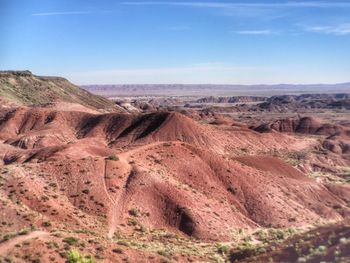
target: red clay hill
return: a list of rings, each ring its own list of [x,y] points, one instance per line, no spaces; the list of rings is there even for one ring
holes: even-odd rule
[[[34,197],[38,191],[45,192],[46,182],[55,182],[57,190],[61,189],[59,198],[67,198],[67,206],[76,206],[89,216],[107,215],[108,223],[106,227],[112,236],[116,226],[126,220],[129,210],[133,208],[150,215],[139,220],[147,227],[166,228],[199,238],[225,240],[229,229],[236,228],[266,226],[283,227],[308,224],[317,221],[321,222],[328,219],[340,220],[349,213],[346,202],[323,186],[312,180],[282,161],[272,157],[255,156],[231,157],[229,151],[246,146],[246,140],[255,146],[250,149],[257,152],[269,144],[274,145],[276,149],[287,149],[294,147],[303,147],[297,140],[284,135],[276,136],[272,142],[270,135],[259,134],[245,129],[223,130],[207,125],[202,125],[178,113],[163,112],[141,115],[119,114],[96,114],[49,110],[45,108],[20,108],[10,112],[0,121],[0,137],[4,142],[5,153],[3,158],[4,166],[22,163],[27,164],[35,175],[45,170],[45,181],[34,187],[32,180],[25,176],[23,182],[30,190],[19,196],[26,205],[35,211],[42,213],[39,200],[26,201],[26,196]],[[57,214],[50,220],[56,220],[61,213],[65,214],[69,210],[63,205],[64,210],[56,207]],[[73,216],[72,221],[80,222]],[[50,209],[45,215],[50,216]]]
[[[93,255],[96,261],[113,262],[123,260],[136,261],[141,258],[146,262],[163,262],[164,258],[181,262],[194,261],[214,261],[215,257],[227,257],[227,251],[217,247],[216,242],[232,242],[232,233],[243,230],[249,232],[261,229],[280,228],[303,228],[332,221],[339,222],[349,217],[350,188],[346,185],[319,182],[307,176],[284,161],[267,154],[271,152],[283,152],[303,150],[314,146],[317,142],[311,139],[305,140],[282,133],[260,133],[247,128],[243,125],[213,125],[201,123],[176,112],[156,112],[145,114],[113,113],[101,113],[76,106],[64,110],[56,105],[11,107],[3,108],[0,123],[1,186],[0,191],[0,232],[4,233],[0,245],[0,255],[6,258],[11,257],[34,260],[38,257],[56,262],[65,262],[74,248],[84,254]],[[207,255],[189,251],[190,247],[208,243]],[[303,126],[306,131],[314,130],[314,124]],[[162,251],[158,246],[171,243],[172,249],[165,247]],[[185,250],[177,250],[186,242]]]

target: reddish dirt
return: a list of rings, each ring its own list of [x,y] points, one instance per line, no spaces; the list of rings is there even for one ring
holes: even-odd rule
[[[254,229],[260,227],[302,227],[316,223],[325,223],[331,220],[339,222],[350,215],[348,204],[349,189],[320,183],[310,178],[278,158],[260,155],[270,151],[294,151],[311,147],[316,142],[311,139],[305,140],[278,133],[263,134],[250,130],[243,125],[223,123],[219,125],[201,124],[179,113],[162,112],[138,115],[112,113],[101,114],[79,111],[63,111],[49,107],[41,108],[22,107],[6,113],[0,121],[0,155],[4,164],[1,168],[1,184],[0,197],[3,202],[1,208],[5,213],[0,214],[0,221],[7,223],[0,226],[1,231],[16,231],[30,224],[39,227],[48,220],[53,224],[50,228],[57,229],[94,231],[108,240],[121,232],[132,235],[135,226],[130,223],[133,211],[137,211],[137,222],[148,229],[164,229],[184,237],[192,237],[204,241],[228,241],[232,229]],[[130,252],[131,258],[141,253]]]
[[[0,255],[6,254],[5,253],[9,250],[10,250],[16,245],[28,240],[37,238],[42,237],[48,236],[49,234],[49,233],[42,231],[34,231],[36,232],[32,232],[26,235],[21,235],[4,242],[0,243]]]

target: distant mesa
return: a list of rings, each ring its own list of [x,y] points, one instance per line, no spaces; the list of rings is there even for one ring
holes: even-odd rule
[[[303,117],[299,118],[291,118],[281,119],[268,123],[263,124],[253,129],[259,132],[267,132],[273,130],[280,132],[287,132],[291,133],[293,132],[307,134],[329,135],[339,134],[345,132],[345,128],[339,125],[323,124],[315,118],[311,117]]]
[[[197,100],[196,102],[199,103],[241,103],[260,102],[265,101],[269,98],[265,97],[255,96],[243,96],[223,97],[217,97],[212,96],[208,97],[205,97]]]

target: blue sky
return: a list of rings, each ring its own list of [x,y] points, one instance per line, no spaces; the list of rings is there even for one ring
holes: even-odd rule
[[[0,0],[0,69],[28,69],[39,75],[58,75],[66,77],[78,84],[149,83],[216,83],[220,84],[295,83],[333,83],[350,81],[350,1],[313,1],[161,1],[56,0],[55,0]]]

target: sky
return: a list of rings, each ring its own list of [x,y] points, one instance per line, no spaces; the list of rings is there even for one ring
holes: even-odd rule
[[[65,77],[77,84],[159,84],[168,83],[191,84],[221,84],[338,83],[350,81],[350,0],[271,1],[204,1],[131,1],[93,0],[0,0],[0,70],[29,70],[38,75],[52,75]]]

